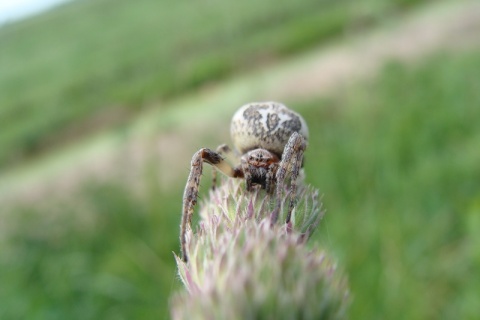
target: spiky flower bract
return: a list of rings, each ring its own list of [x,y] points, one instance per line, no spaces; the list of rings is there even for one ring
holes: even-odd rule
[[[298,189],[298,201],[289,225],[283,223],[288,206],[282,204],[281,215],[276,223],[271,223],[270,214],[273,209],[274,199],[261,190],[246,192],[242,182],[231,179],[210,193],[209,197],[200,210],[200,221],[196,233],[189,229],[187,236],[188,263],[184,263],[180,258],[176,256],[180,277],[188,291],[175,295],[171,302],[172,319],[343,319],[348,301],[348,288],[345,280],[337,269],[335,264],[326,252],[317,248],[308,248],[305,244],[318,225],[323,215],[316,190],[301,184]],[[289,197],[286,193],[283,202],[288,201]]]

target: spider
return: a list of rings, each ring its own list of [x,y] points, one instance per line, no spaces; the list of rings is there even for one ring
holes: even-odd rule
[[[190,173],[186,185],[183,198],[183,207],[180,238],[182,258],[186,263],[188,259],[186,248],[187,244],[186,235],[197,200],[201,175],[203,168],[203,163],[207,163],[214,167],[214,186],[217,169],[228,177],[245,179],[247,192],[259,187],[269,194],[276,192],[276,203],[270,219],[272,224],[277,221],[281,207],[281,200],[287,176],[290,175],[290,201],[285,223],[290,222],[291,214],[296,202],[296,195],[297,179],[300,171],[303,166],[303,155],[307,145],[308,133],[308,128],[304,119],[298,114],[280,103],[274,102],[260,102],[243,105],[234,115],[231,124],[231,135],[235,148],[235,153],[226,145],[220,145],[216,151],[203,147],[192,156]],[[239,164],[233,167],[225,161],[224,156],[239,158]]]

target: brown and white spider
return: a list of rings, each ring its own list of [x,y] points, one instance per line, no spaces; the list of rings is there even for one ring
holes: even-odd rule
[[[296,195],[297,179],[303,164],[303,155],[307,145],[308,133],[308,128],[305,121],[300,115],[277,102],[263,102],[244,105],[234,114],[231,124],[231,136],[236,150],[234,152],[226,145],[219,146],[216,152],[204,147],[196,152],[192,158],[190,172],[185,189],[183,199],[183,208],[180,235],[182,258],[187,263],[186,240],[187,228],[190,228],[191,219],[197,200],[201,175],[204,162],[213,166],[228,177],[245,179],[247,191],[251,191],[255,186],[265,189],[268,194],[276,193],[276,204],[271,216],[272,223],[276,222],[280,211],[282,194],[285,187],[286,179],[290,175],[290,201],[286,219],[287,224],[290,220],[292,211],[296,202]],[[225,161],[224,156],[233,156],[240,159],[239,165],[233,167]]]

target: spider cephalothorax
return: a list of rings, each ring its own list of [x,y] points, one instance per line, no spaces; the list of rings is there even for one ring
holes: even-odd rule
[[[189,260],[186,253],[186,235],[197,199],[199,186],[204,162],[208,163],[229,177],[245,179],[247,192],[256,186],[264,189],[270,194],[276,193],[276,204],[271,219],[273,224],[278,219],[281,203],[281,199],[287,176],[290,176],[290,202],[287,214],[286,223],[290,221],[292,211],[295,205],[296,197],[296,181],[300,170],[303,164],[303,154],[307,146],[308,130],[306,123],[300,115],[290,110],[282,104],[274,102],[264,102],[260,103],[251,103],[243,106],[234,114],[231,125],[231,135],[235,148],[234,152],[226,145],[219,146],[215,152],[207,148],[203,148],[196,152],[192,158],[190,174],[187,181],[184,194],[180,241],[183,261]],[[228,158],[239,158],[239,164],[233,167],[225,161],[224,155]]]

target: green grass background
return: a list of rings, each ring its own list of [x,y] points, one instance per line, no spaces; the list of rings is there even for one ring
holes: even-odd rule
[[[342,96],[308,105],[303,113],[308,119],[313,132],[307,160],[307,175],[311,183],[323,190],[327,214],[321,229],[322,241],[340,253],[350,279],[354,298],[352,317],[360,319],[370,318],[389,319],[473,319],[478,317],[478,294],[475,289],[479,284],[480,243],[478,234],[480,201],[480,131],[477,123],[480,118],[480,82],[476,74],[480,66],[479,50],[466,54],[434,56],[418,66],[406,66],[396,63],[387,65],[377,79],[368,85],[358,86]]]
[[[377,77],[367,83],[357,84],[323,98],[307,102],[291,103],[308,121],[311,136],[306,161],[307,180],[321,190],[327,213],[315,237],[317,243],[331,250],[350,280],[353,300],[349,315],[354,319],[474,319],[479,318],[480,254],[480,128],[477,123],[480,118],[480,49],[472,48],[465,52],[438,53],[410,66],[392,61],[385,66]],[[2,210],[2,234],[0,241],[0,319],[133,319],[168,318],[168,299],[171,293],[180,288],[176,275],[172,251],[178,252],[178,227],[184,176],[165,193],[156,178],[162,172],[150,165],[139,183],[143,192],[139,194],[120,181],[87,183],[68,198],[49,199],[49,203],[34,205],[15,203],[10,211]],[[108,89],[123,95],[122,86],[130,88],[129,82]],[[39,118],[35,112],[25,111],[29,122]],[[86,0],[77,4],[87,7],[94,4]],[[214,145],[225,141],[211,140],[204,143]],[[93,99],[87,89],[84,99]]]

